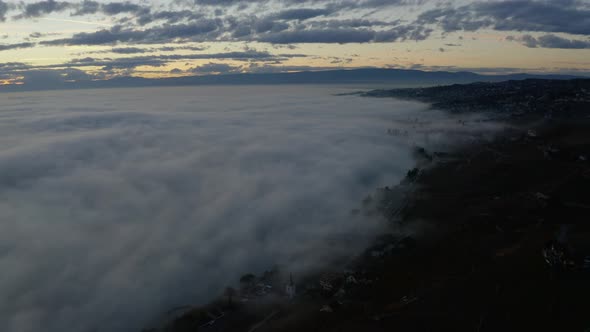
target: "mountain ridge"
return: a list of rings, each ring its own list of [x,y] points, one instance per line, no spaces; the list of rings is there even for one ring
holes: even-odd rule
[[[447,71],[426,71],[405,69],[362,68],[364,69],[346,69],[315,71],[306,71],[282,73],[246,73],[160,78],[120,77],[107,80],[84,80],[72,82],[62,81],[35,84],[11,85],[0,86],[0,92],[38,91],[43,90],[107,88],[138,87],[220,85],[314,84],[402,84],[418,86],[427,86],[462,83],[487,82],[494,82],[534,78],[541,79],[565,79],[582,78],[583,76],[548,74],[543,75],[522,73],[503,75],[484,75],[466,71],[453,72]]]

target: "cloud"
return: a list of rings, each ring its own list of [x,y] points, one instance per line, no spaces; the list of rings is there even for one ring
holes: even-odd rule
[[[203,87],[195,88],[64,91],[39,94],[7,95],[0,101],[3,148],[0,152],[0,206],[3,212],[0,291],[6,300],[0,302],[0,330],[17,332],[106,331],[135,331],[153,322],[161,314],[178,305],[205,303],[245,272],[258,273],[278,263],[299,278],[306,270],[329,263],[333,258],[356,253],[383,227],[382,221],[352,216],[349,211],[376,187],[396,183],[411,165],[411,142],[441,144],[449,143],[444,137],[463,126],[435,111],[424,112],[426,105],[390,100],[332,96],[334,89],[269,87],[265,92],[256,87]],[[386,135],[386,130],[422,115],[426,116],[423,126],[406,141]],[[481,133],[486,129],[475,125],[465,130]]]
[[[426,1],[394,0],[339,1],[334,0],[288,1],[243,1],[233,0],[215,1],[209,0],[179,1],[165,10],[161,7],[154,7],[129,1],[102,3],[91,0],[80,2],[58,2],[54,0],[47,0],[21,5],[22,13],[17,18],[37,17],[70,9],[74,10],[73,15],[87,15],[100,13],[109,16],[127,14],[118,22],[129,23],[135,20],[137,25],[143,26],[164,20],[164,25],[143,35],[139,29],[126,28],[126,32],[134,34],[139,41],[144,38],[152,39],[151,34],[157,34],[165,31],[190,27],[199,22],[221,18],[216,23],[216,29],[229,32],[236,37],[252,36],[252,40],[257,40],[251,31],[261,32],[270,30],[269,26],[290,23],[284,30],[288,27],[295,28],[298,23],[304,25],[291,30],[292,34],[311,29],[315,26],[328,23],[318,18],[322,16],[342,16],[340,20],[333,20],[330,24],[341,24],[357,22],[357,27],[367,27],[385,25],[392,29],[400,29],[399,22],[386,23],[375,18],[374,12],[369,14],[362,10],[376,10],[385,7],[413,7],[418,15],[417,19],[405,24],[415,30],[427,30],[426,25],[434,25],[446,32],[463,31],[475,31],[486,28],[491,28],[504,31],[514,31],[557,32],[584,35],[590,34],[590,24],[586,18],[590,15],[590,7],[579,1],[567,0],[541,0],[527,1],[517,0],[495,1],[475,1],[467,5],[454,6],[452,2],[442,3],[433,8],[420,11],[420,6],[426,6]],[[249,10],[242,14],[242,10],[250,5],[260,5],[258,11]],[[0,2],[0,17],[8,10],[4,2]],[[202,33],[196,30],[178,37],[183,38]],[[362,19],[345,18],[351,13],[362,15]],[[229,11],[241,19],[238,19],[226,13],[227,6],[234,8]],[[216,40],[220,35],[209,35],[208,41]],[[115,41],[127,42],[122,34]],[[256,14],[259,17],[245,18]],[[261,20],[264,24],[256,24]]]
[[[141,48],[135,47],[117,47],[112,49],[109,51],[113,53],[124,54],[128,54],[145,53],[151,51],[148,49]]]
[[[558,32],[571,34],[586,35],[590,34],[590,21],[586,18],[590,17],[590,8],[579,4],[580,2],[568,0],[534,1],[508,0],[506,1],[496,1],[478,2],[460,7],[446,6],[429,10],[420,14],[416,23],[421,24],[434,24],[440,27],[444,32],[465,31],[474,31],[485,28],[491,28],[502,31]]]
[[[0,51],[13,50],[13,49],[30,48],[35,46],[37,44],[29,42],[23,42],[25,43],[7,44],[0,44]]]
[[[140,15],[137,19],[138,24],[143,26],[144,25],[155,22],[155,21],[164,20],[169,24],[179,23],[184,20],[193,21],[204,18],[206,16],[201,13],[189,10],[182,10],[180,11],[165,11],[152,13],[150,12],[145,12]]]
[[[144,66],[159,67],[164,66],[168,61],[157,56],[137,56],[135,57],[131,57],[112,59],[98,59],[90,57],[73,59],[68,62],[67,65],[78,68],[89,67],[102,67],[102,70],[106,70],[109,71],[115,69],[134,69],[140,66]]]
[[[498,30],[536,31],[553,32],[561,32],[575,34],[590,34],[590,23],[587,18],[590,16],[590,9],[578,6],[578,2],[569,0],[533,1],[523,1],[511,0],[513,1],[491,2],[482,3],[474,6],[474,10],[478,15],[491,17],[494,21],[494,28]]]
[[[400,26],[399,22],[385,22],[369,18],[318,20],[319,16],[327,16],[349,8],[378,7],[396,5],[407,5],[409,1],[366,1],[357,3],[333,1],[283,1],[279,3],[284,7],[273,13],[266,9],[257,15],[252,14],[235,16],[229,15],[213,18],[207,10],[201,11],[182,9],[159,10],[132,2],[119,2],[101,3],[90,0],[86,0],[80,3],[58,2],[47,0],[26,5],[23,13],[15,17],[34,17],[70,9],[74,10],[71,16],[98,14],[110,16],[129,14],[117,20],[120,24],[108,29],[91,32],[77,33],[67,38],[43,41],[44,45],[56,46],[61,45],[111,45],[119,43],[131,43],[142,44],[178,41],[267,41],[280,44],[295,42],[327,43],[382,42],[410,39],[419,40],[413,36],[401,36],[403,28],[418,32],[419,27]],[[239,1],[195,1],[195,6],[203,5],[215,7],[243,4]],[[300,7],[307,4],[324,4],[324,8]],[[389,31],[373,30],[372,27],[388,27]],[[393,36],[392,30],[396,32],[394,38],[384,36]],[[317,38],[313,38],[312,34],[317,34]]]
[[[209,34],[215,36],[221,22],[211,19],[205,19],[200,21],[187,24],[167,25],[141,30],[125,28],[119,25],[111,28],[89,33],[84,32],[75,34],[70,38],[59,39],[41,42],[45,45],[106,45],[115,44],[120,42],[129,43],[151,43],[171,41],[175,39],[184,39],[189,38],[194,40]]]
[[[101,4],[95,1],[89,0],[85,0],[81,2],[81,3],[77,8],[75,12],[72,14],[73,16],[86,15],[93,14],[97,13],[100,9],[101,8]]]
[[[590,40],[581,40],[569,39],[557,36],[552,34],[544,35],[536,38],[532,36],[527,34],[519,37],[509,36],[506,40],[513,41],[517,41],[521,42],[525,46],[531,48],[547,48],[570,49],[590,49]]]
[[[80,3],[76,2],[70,3],[70,7],[77,10],[70,15],[75,16],[90,15],[100,13],[111,16],[121,14],[146,15],[150,14],[151,8],[146,6],[127,1],[123,2],[117,2],[101,3],[91,0],[85,0]]]
[[[288,30],[275,33],[263,34],[258,39],[259,41],[277,44],[304,43],[358,43],[381,42],[390,42],[402,40],[422,40],[428,37],[432,30],[416,26],[400,26],[387,30],[381,30],[377,31],[372,29],[362,28],[309,29],[301,30]]]
[[[326,29],[322,30],[310,30],[286,31],[268,34],[261,37],[259,41],[277,44],[304,43],[365,43],[374,40],[375,36],[375,32],[371,30],[355,29]]]
[[[13,70],[29,69],[31,67],[30,66],[24,63],[20,62],[3,62],[5,63],[0,63],[0,71]]]
[[[236,73],[240,72],[241,68],[240,66],[233,66],[228,64],[218,63],[208,63],[188,70],[193,73],[202,74],[221,74]]]
[[[330,19],[328,20],[314,21],[309,23],[309,27],[310,26],[314,28],[333,28],[331,29],[340,28],[359,28],[382,27],[387,27],[396,26],[400,23],[398,21],[394,22],[387,22],[378,20],[360,19]]]
[[[194,46],[186,45],[184,46],[164,46],[156,48],[156,50],[161,51],[165,51],[167,52],[181,50],[200,51],[204,51],[209,47],[205,46]]]
[[[52,36],[59,35],[59,33],[46,33],[38,32],[34,32],[29,34],[29,38],[37,39],[39,38],[43,38],[48,36]]]
[[[86,52],[83,54],[102,54],[106,53],[125,54],[142,54],[146,53],[167,52],[171,52],[183,50],[184,51],[203,51],[208,48],[204,46],[197,46],[185,45],[183,46],[171,46],[149,47],[114,47],[109,50],[94,51],[90,52]]]
[[[72,68],[67,69],[53,70],[28,70],[21,73],[23,77],[22,81],[27,87],[32,89],[39,88],[45,88],[49,86],[58,86],[68,81],[77,81],[90,80],[92,77],[83,71]]]
[[[252,73],[275,73],[296,72],[313,71],[334,70],[334,67],[305,66],[294,66],[262,64],[256,63],[251,63],[247,68],[247,72]]]
[[[102,5],[101,9],[105,14],[110,15],[115,15],[123,13],[139,13],[143,11],[150,11],[148,9],[136,4],[128,2],[113,2]]]
[[[44,78],[37,81],[29,86],[42,88],[55,87],[67,80],[78,81],[70,75],[74,72],[84,73],[80,69],[87,69],[99,68],[104,72],[100,73],[91,72],[85,73],[84,79],[99,79],[112,78],[112,76],[131,76],[135,69],[142,66],[159,67],[181,61],[196,60],[230,60],[247,62],[272,63],[277,64],[292,58],[303,58],[308,56],[302,54],[292,53],[272,54],[268,52],[251,49],[245,51],[216,53],[182,54],[177,53],[169,54],[145,55],[119,57],[115,58],[97,58],[89,56],[81,58],[74,58],[65,63],[48,65],[32,65],[20,62],[12,62],[0,64],[0,78],[21,81],[18,77],[33,77],[40,74]],[[177,50],[194,50],[203,51],[205,47],[191,46],[184,46],[170,47],[165,46],[148,49],[132,48],[114,48],[110,52],[127,55],[161,51],[166,52]],[[8,50],[16,46],[7,47]],[[28,82],[33,83],[33,79]]]
[[[282,11],[273,16],[278,19],[285,20],[305,20],[316,17],[330,14],[330,11],[326,9],[319,9],[301,8],[296,9],[290,9]]]
[[[111,28],[88,33],[89,32],[78,33],[69,38],[43,41],[42,44],[51,46],[62,45],[111,45],[119,43],[131,43],[138,44],[176,42],[230,41],[256,41],[277,44],[302,43],[344,43],[391,42],[407,40],[424,40],[430,36],[432,29],[415,24],[402,25],[399,21],[389,22],[360,19],[313,21],[300,25],[293,26],[282,21],[287,20],[304,20],[327,13],[325,10],[294,9],[259,19],[255,17],[237,17],[229,16],[224,19],[215,19],[201,18],[189,23],[165,24],[144,29],[140,29],[118,25]],[[154,17],[151,13],[146,22],[151,22]]]
[[[59,2],[48,0],[26,5],[22,17],[34,17],[71,8],[76,10],[72,15],[84,15],[100,13],[110,16],[126,14],[117,20],[119,24],[109,29],[79,33],[67,38],[43,41],[44,45],[113,45],[119,43],[143,44],[173,42],[257,41],[278,44],[301,43],[363,43],[372,42],[381,43],[411,40],[419,41],[427,39],[437,28],[444,32],[473,31],[489,28],[506,31],[561,32],[575,34],[590,34],[590,25],[586,19],[590,14],[590,9],[575,1],[525,1],[515,0],[484,2],[476,2],[461,6],[454,6],[450,3],[444,3],[431,9],[417,11],[416,20],[395,20],[389,22],[377,19],[374,13],[364,14],[361,19],[347,17],[350,12],[361,15],[362,10],[393,6],[413,6],[424,5],[425,1],[399,1],[371,0],[355,2],[347,1],[256,1],[261,6],[258,12],[249,10],[244,13],[234,7],[244,5],[244,1],[221,1],[197,0],[187,6],[198,6],[190,9],[185,9],[173,6],[163,9],[130,2],[100,3],[90,0],[79,3]],[[214,14],[219,8],[213,11],[209,7],[233,8]]]
[[[53,0],[48,0],[27,4],[25,5],[22,13],[16,17],[17,19],[22,17],[26,18],[37,17],[44,15],[63,11],[72,7],[72,5],[68,2],[60,2]]]
[[[101,1],[87,0],[81,1],[33,0],[13,4],[0,0],[0,21],[8,15],[14,19],[33,19],[47,15],[60,16],[48,20],[64,20],[63,15],[78,16],[89,15],[88,20],[75,19],[71,22],[94,24],[94,20],[106,19],[115,26],[66,33],[57,37],[39,33],[12,37],[10,43],[0,46],[0,50],[46,46],[107,46],[113,49],[110,60],[114,67],[105,64],[105,69],[117,67],[132,69],[142,65],[128,60],[117,61],[116,57],[135,54],[144,55],[160,52],[166,47],[171,51],[181,50],[181,46],[196,43],[229,43],[234,50],[237,43],[269,43],[272,48],[297,44],[397,43],[407,41],[422,41],[437,36],[445,37],[452,32],[493,30],[505,31],[525,46],[540,48],[586,49],[590,32],[590,6],[586,1],[560,0],[447,1],[434,3],[421,0],[257,0],[250,1],[230,0],[178,0],[161,5],[137,0],[124,1],[110,0]],[[145,66],[160,66],[166,59],[146,58]],[[80,56],[106,52],[106,47],[99,51],[89,51]],[[435,52],[439,47],[430,47],[428,52]],[[447,46],[462,46],[447,42]],[[33,43],[30,38],[38,39],[38,43]],[[165,45],[179,45],[174,49]],[[274,60],[280,62],[277,55]]]
[[[133,68],[141,65],[156,66],[160,66],[171,61],[188,60],[217,59],[222,59],[240,61],[248,61],[252,60],[263,61],[279,61],[283,59],[290,58],[305,57],[304,55],[298,54],[285,54],[273,55],[267,52],[262,52],[254,50],[239,52],[213,53],[190,54],[146,55],[147,56],[124,57],[114,59],[108,58],[102,59],[89,57],[73,59],[66,64],[70,66],[100,66]],[[63,65],[57,65],[53,66],[46,66],[43,68],[58,67],[63,67]],[[122,52],[127,52],[127,49]],[[135,50],[131,50],[130,53]]]
[[[11,5],[1,0],[0,1],[0,22],[2,22],[6,20],[6,13],[11,9]]]

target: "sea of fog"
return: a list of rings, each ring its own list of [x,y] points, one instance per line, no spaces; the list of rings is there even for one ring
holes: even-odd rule
[[[444,113],[427,109],[427,105],[396,100],[334,95],[355,90],[347,87],[295,86],[251,86],[243,87],[191,87],[36,92],[0,94],[0,332],[135,331],[151,323],[156,316],[178,305],[206,303],[246,272],[258,273],[276,265],[301,274],[338,256],[356,254],[383,226],[383,220],[354,216],[349,212],[377,187],[396,184],[413,165],[412,148],[415,144],[439,149],[495,130],[494,124],[470,122],[466,126]],[[395,135],[388,135],[388,129],[400,130]],[[332,239],[346,238],[345,245]]]

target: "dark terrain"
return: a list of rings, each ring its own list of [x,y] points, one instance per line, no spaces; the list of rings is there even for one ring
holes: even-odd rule
[[[587,116],[588,106],[590,102],[590,79],[558,80],[534,79],[525,80],[515,80],[496,83],[476,83],[463,85],[459,84],[424,88],[410,88],[386,90],[376,90],[362,93],[363,96],[374,97],[393,97],[403,99],[416,100],[432,104],[433,108],[456,112],[493,112],[499,114],[513,116],[529,115],[564,116]]]
[[[451,112],[480,111],[506,116],[508,128],[492,142],[482,142],[453,151],[429,151],[416,147],[417,168],[409,171],[405,180],[396,186],[379,189],[353,213],[382,214],[391,222],[392,234],[381,235],[367,251],[344,266],[296,281],[297,295],[291,300],[287,299],[283,288],[289,277],[278,271],[270,271],[262,276],[243,276],[240,291],[228,290],[223,298],[209,306],[184,310],[159,331],[516,331],[590,331],[590,140],[590,80],[556,81],[525,80],[498,83],[416,89],[381,90],[365,93],[366,96],[409,98],[424,101]],[[397,229],[418,229],[420,236],[393,235]]]

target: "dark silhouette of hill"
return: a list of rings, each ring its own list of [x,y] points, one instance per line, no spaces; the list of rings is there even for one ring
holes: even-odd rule
[[[363,69],[312,71],[281,73],[251,73],[216,75],[194,76],[171,78],[152,79],[135,77],[122,77],[105,80],[88,80],[72,82],[49,82],[45,84],[25,85],[10,85],[0,87],[0,92],[15,91],[97,88],[141,87],[154,86],[182,86],[205,85],[265,85],[288,84],[394,84],[412,86],[426,86],[461,83],[486,82],[496,82],[510,80],[517,80],[533,78],[544,79],[570,79],[576,77],[564,75],[535,75],[529,74],[493,75],[482,75],[470,72],[424,71],[414,70],[367,68]]]

